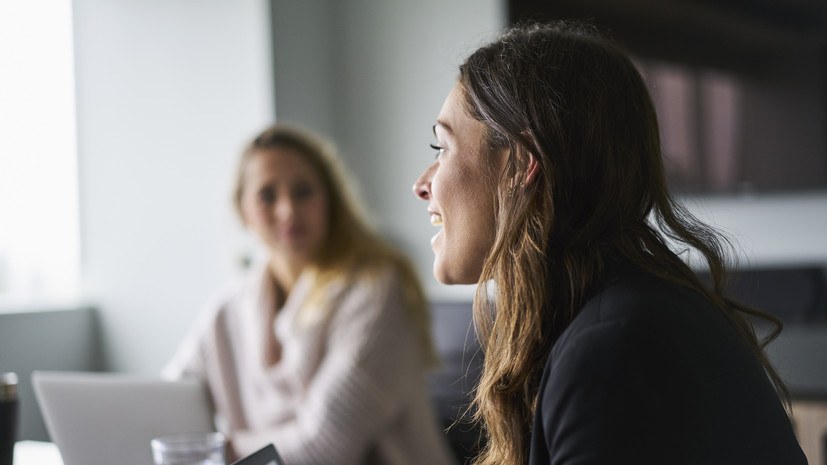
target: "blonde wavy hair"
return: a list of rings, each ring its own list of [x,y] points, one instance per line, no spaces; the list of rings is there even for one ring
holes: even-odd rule
[[[394,271],[402,286],[404,301],[421,341],[426,360],[431,367],[436,364],[437,358],[430,330],[430,321],[427,301],[416,271],[407,257],[380,237],[369,225],[365,212],[357,198],[335,148],[319,136],[300,128],[277,124],[266,129],[251,141],[243,151],[238,164],[233,193],[233,200],[237,212],[242,221],[241,202],[244,191],[245,171],[250,159],[259,152],[274,149],[290,149],[300,154],[319,176],[323,184],[328,206],[328,228],[323,245],[311,264],[315,277],[313,287],[306,304],[301,307],[300,321],[310,322],[329,317],[319,312],[328,305],[313,305],[322,301],[326,296],[324,289],[330,284],[337,281],[347,285],[360,278],[375,278],[390,269]]]

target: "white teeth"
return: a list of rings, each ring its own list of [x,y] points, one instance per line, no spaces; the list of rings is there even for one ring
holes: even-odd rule
[[[430,217],[430,221],[433,226],[442,226],[443,222],[442,216],[438,214],[431,214]]]

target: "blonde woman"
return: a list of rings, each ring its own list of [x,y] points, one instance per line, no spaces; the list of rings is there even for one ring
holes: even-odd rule
[[[362,219],[330,150],[311,134],[276,125],[257,136],[241,155],[234,198],[242,223],[259,237],[269,252],[269,260],[253,268],[244,279],[228,287],[211,302],[165,371],[167,377],[202,377],[211,392],[217,412],[237,456],[244,456],[272,442],[289,465],[334,464],[451,464],[444,436],[435,422],[427,393],[425,373],[435,358],[429,331],[426,303],[411,264],[370,230]]]

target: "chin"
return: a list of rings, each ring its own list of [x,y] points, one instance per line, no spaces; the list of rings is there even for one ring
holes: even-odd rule
[[[451,278],[449,273],[435,261],[433,268],[433,274],[437,281],[443,284],[449,285],[456,284]]]
[[[442,283],[440,284],[451,285],[458,284],[449,278],[443,275],[439,274],[435,272],[434,275],[438,282]]]
[[[451,285],[465,285],[478,284],[480,273],[472,273],[467,270],[452,270],[440,265],[435,262],[433,270],[434,277],[442,284]]]

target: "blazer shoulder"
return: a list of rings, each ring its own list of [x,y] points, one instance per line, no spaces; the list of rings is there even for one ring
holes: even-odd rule
[[[688,288],[653,275],[638,268],[629,266],[609,278],[599,292],[586,303],[555,345],[553,355],[566,347],[566,342],[590,333],[601,333],[612,332],[613,328],[623,328],[625,333],[642,331],[651,333],[653,337],[668,337],[675,332],[682,332],[688,328],[695,327],[703,321],[714,326],[726,324],[722,312],[707,298],[695,290]]]

